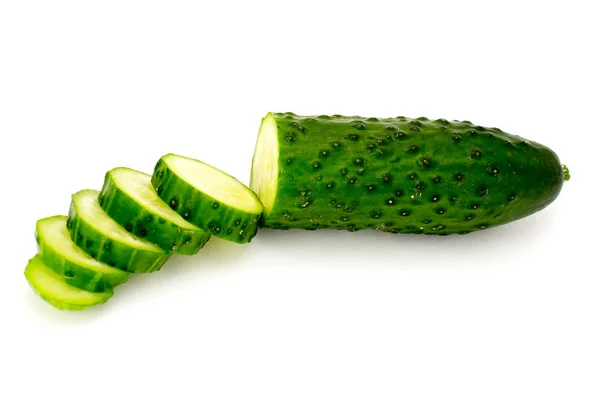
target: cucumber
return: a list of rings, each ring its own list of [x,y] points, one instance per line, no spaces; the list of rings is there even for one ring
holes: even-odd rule
[[[152,177],[152,183],[159,197],[186,220],[217,237],[238,243],[248,243],[257,233],[259,220],[263,210],[263,206],[255,193],[233,177],[209,165],[197,160],[173,154],[167,154],[158,161]]]
[[[104,185],[99,197],[99,203],[109,216],[127,230],[137,236],[157,245],[165,250],[181,254],[190,255],[196,254],[209,240],[210,235],[185,220],[158,197],[151,183],[151,175],[127,168],[119,167],[108,172],[105,177]]]
[[[153,244],[130,233],[107,215],[98,202],[99,192],[95,190],[83,190],[73,195],[67,223],[73,242],[94,258],[111,266],[127,272],[151,272],[159,270],[169,257],[170,253]]]
[[[65,282],[75,287],[92,292],[102,292],[125,282],[130,277],[129,273],[109,266],[96,260],[75,245],[66,226],[67,216],[54,216],[39,220],[36,224],[36,238],[39,248],[39,252],[42,257],[43,263],[63,278]]]
[[[548,206],[558,195],[568,175],[554,152],[545,146],[504,132],[496,128],[487,128],[464,121],[429,120],[425,118],[410,119],[403,117],[381,119],[338,116],[300,116],[290,113],[269,113],[262,121],[253,158],[250,187],[257,193],[265,208],[260,225],[268,228],[287,229],[291,228],[312,229],[334,228],[351,231],[373,229],[395,233],[420,233],[442,235],[457,233],[463,234],[504,224],[530,215]]]
[[[113,294],[112,289],[108,288],[102,292],[90,292],[75,287],[66,282],[65,276],[60,275],[44,264],[41,254],[37,254],[36,256],[29,260],[25,270],[25,275],[27,280],[32,288],[40,297],[53,306],[59,309],[66,310],[83,310],[99,304],[105,303]]]

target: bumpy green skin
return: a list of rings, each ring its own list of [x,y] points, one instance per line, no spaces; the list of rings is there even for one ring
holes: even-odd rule
[[[496,128],[486,128],[464,121],[429,120],[425,118],[411,119],[401,117],[385,119],[333,116],[305,117],[285,113],[275,115],[278,131],[279,153],[279,178],[274,208],[262,220],[263,227],[284,229],[295,228],[311,229],[330,228],[348,230],[373,229],[395,233],[462,234],[496,226],[528,216],[546,207],[558,196],[564,180],[563,169],[556,154],[544,146],[504,132]]]
[[[112,240],[101,233],[89,223],[78,216],[77,210],[75,205],[72,201],[67,222],[67,226],[71,233],[71,237],[75,244],[85,251],[91,256],[97,260],[124,271],[135,273],[148,273],[158,271],[170,257],[170,253],[164,252],[156,252],[135,249],[119,241]]]
[[[122,226],[129,232],[154,244],[169,252],[185,255],[194,255],[210,240],[210,234],[199,229],[193,230],[187,229],[164,219],[146,208],[118,187],[112,179],[109,171],[106,175],[104,184],[99,197],[100,204],[110,217]]]
[[[112,273],[103,273],[89,269],[85,265],[81,265],[68,259],[63,255],[56,251],[45,239],[44,233],[41,230],[44,219],[37,222],[36,227],[35,237],[38,244],[39,252],[45,265],[63,277],[65,282],[72,286],[91,292],[103,292],[111,289],[127,281],[130,276],[127,272],[114,268]],[[51,218],[60,218],[66,224],[67,220],[67,216],[56,216]]]
[[[212,235],[222,239],[238,243],[249,243],[257,233],[260,214],[251,213],[236,209],[216,200],[212,197],[199,191],[182,179],[170,169],[161,158],[156,165],[152,178],[152,183],[159,196],[174,210],[186,220]]]

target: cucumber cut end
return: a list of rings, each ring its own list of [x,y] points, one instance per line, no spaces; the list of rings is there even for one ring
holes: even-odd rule
[[[260,214],[263,210],[263,206],[255,194],[247,187],[235,178],[216,168],[197,160],[173,154],[169,154],[161,158],[173,172],[197,190],[211,197],[216,201],[236,209],[243,210],[248,212]]]
[[[279,170],[278,166],[279,160],[279,149],[276,120],[270,112],[262,121],[258,136],[252,163],[250,187],[258,196],[264,207],[264,214],[268,216],[275,202]]]
[[[25,276],[34,291],[42,298],[50,304],[59,309],[68,310],[82,310],[100,304],[105,303],[113,294],[113,290],[108,290],[104,292],[89,292],[72,286],[65,282],[64,278],[57,274],[44,264],[41,255],[39,253],[28,262],[25,271]]]

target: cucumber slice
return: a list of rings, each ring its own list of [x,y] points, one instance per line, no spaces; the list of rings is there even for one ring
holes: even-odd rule
[[[42,255],[38,254],[28,262],[25,271],[25,275],[27,280],[32,288],[40,297],[53,306],[59,309],[66,310],[83,310],[99,304],[105,303],[109,298],[113,296],[113,291],[109,288],[103,292],[89,292],[75,287],[67,283],[64,276],[59,275],[43,263]]]
[[[187,255],[195,254],[209,241],[210,235],[197,227],[186,221],[166,204],[156,193],[151,183],[151,175],[127,168],[120,167],[109,171],[106,175],[104,185],[99,197],[99,203],[109,216],[127,230],[137,236],[157,245],[165,250]]]
[[[64,281],[73,286],[91,292],[102,292],[125,282],[130,277],[129,273],[109,266],[96,260],[77,246],[72,240],[66,226],[67,216],[54,216],[39,220],[36,225],[36,238],[44,264],[63,277]]]
[[[152,183],[161,199],[186,220],[217,237],[238,243],[245,243],[250,242],[257,232],[259,220],[263,210],[263,206],[254,192],[233,177],[211,166],[197,160],[173,154],[169,154],[162,157],[156,165],[152,179]]]
[[[130,272],[151,272],[159,270],[169,257],[170,253],[151,243],[128,232],[110,217],[101,207],[98,200],[99,192],[95,190],[83,190],[73,195],[67,223],[73,242],[95,259],[122,270]]]

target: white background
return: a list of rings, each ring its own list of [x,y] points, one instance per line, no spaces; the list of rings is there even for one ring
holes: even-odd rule
[[[0,399],[45,398],[296,399],[599,399],[600,393],[598,218],[599,52],[600,29],[593,1],[534,2],[322,1],[196,1],[7,1],[0,2],[0,113],[1,187]],[[107,304],[81,313],[58,312],[36,297],[22,275],[26,262],[36,251],[33,232],[36,219],[67,212],[71,194],[83,188],[100,188],[106,170],[124,165],[149,172],[162,154],[173,152],[205,160],[248,183],[251,159],[260,120],[269,111],[292,111],[298,114],[348,114],[463,119],[500,128],[552,147],[573,172],[558,199],[544,211],[513,224],[461,237],[397,236],[374,232],[261,231],[249,246],[214,240],[195,258],[176,257],[159,273],[131,278]]]

